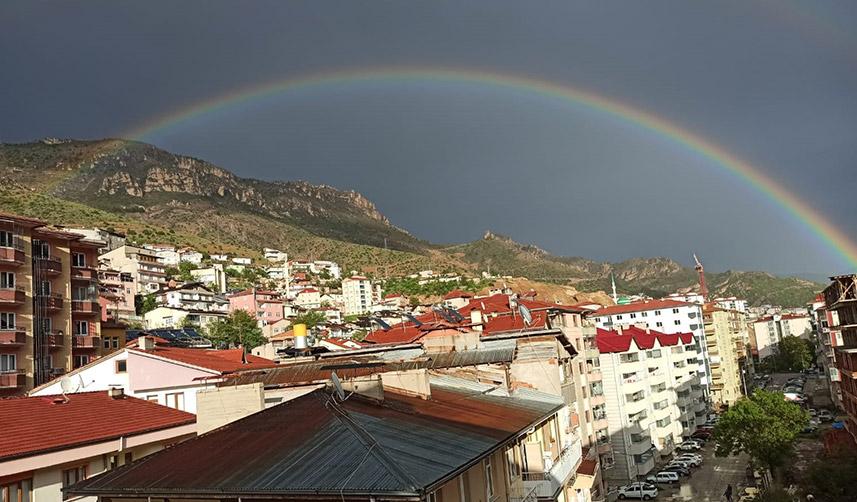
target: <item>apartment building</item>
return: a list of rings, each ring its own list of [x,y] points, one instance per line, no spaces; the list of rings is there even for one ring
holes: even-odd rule
[[[99,301],[102,307],[103,320],[112,319],[118,321],[140,320],[136,313],[135,297],[137,293],[137,284],[133,277],[130,273],[102,268],[98,270],[99,288]]]
[[[177,267],[180,261],[180,254],[173,245],[163,244],[144,244],[143,248],[154,252],[158,259],[158,261],[166,267]]]
[[[179,328],[180,327],[191,326],[201,328],[205,328],[212,323],[226,318],[228,314],[226,312],[214,310],[203,310],[189,309],[178,307],[159,306],[148,312],[143,315],[144,323],[147,329]]]
[[[138,246],[126,245],[99,256],[99,260],[106,268],[123,272],[130,273],[138,285],[139,291],[143,294],[154,293],[161,289],[166,283],[165,265],[160,262],[156,252]]]
[[[373,287],[372,283],[368,278],[361,276],[353,276],[342,280],[342,293],[344,305],[344,312],[346,316],[361,314],[368,312],[373,304],[380,300],[380,289]]]
[[[555,462],[563,462],[563,445],[556,415],[564,405],[553,396],[523,389],[511,393],[491,391],[491,387],[447,377],[429,377],[424,370],[371,377],[361,386],[345,385],[356,390],[344,401],[329,388],[317,390],[226,425],[131,466],[80,482],[68,494],[75,496],[97,496],[118,500],[132,496],[162,502],[178,489],[189,498],[215,500],[247,499],[263,491],[268,498],[295,500],[388,500],[425,500],[449,502],[543,500],[537,493],[552,491],[554,479],[546,474]],[[572,487],[560,487],[558,500],[580,500]]]
[[[711,375],[711,381],[710,388],[712,404],[716,407],[728,406],[734,404],[737,399],[743,395],[743,389],[742,360],[746,360],[744,351],[745,341],[748,337],[745,315],[741,312],[722,308],[714,303],[704,305],[703,314]]]
[[[169,287],[160,290],[156,295],[156,300],[159,305],[169,307],[193,311],[217,312],[225,314],[229,312],[230,302],[223,296],[211,290],[202,283],[186,283],[181,285]]]
[[[195,435],[195,415],[123,395],[121,389],[110,391],[82,393],[69,396],[57,395],[45,397],[20,397],[0,400],[0,414],[3,418],[3,432],[0,436],[0,499],[6,502],[56,502],[69,499],[61,491],[77,482],[117,468]]]
[[[615,484],[637,479],[650,473],[659,457],[663,459],[670,455],[681,441],[695,430],[696,424],[704,422],[707,414],[707,404],[699,376],[698,345],[691,333],[669,334],[632,326],[613,330],[598,329],[595,341],[599,350],[600,371],[603,376],[600,388],[604,395],[614,462],[613,467],[605,472],[605,477]]]
[[[38,220],[11,215],[0,215],[0,395],[19,394],[87,362],[98,355],[101,307],[98,302],[98,280],[95,266],[97,250],[103,243],[84,240],[80,235],[50,228]]]
[[[833,348],[835,355],[835,363],[838,375],[842,409],[847,413],[846,428],[857,443],[857,275],[841,275],[831,277],[831,284],[823,291],[826,308],[834,314],[831,318],[833,323],[829,325],[829,329],[838,331],[841,336],[841,344]]]
[[[207,285],[212,285],[217,293],[225,293],[227,290],[227,279],[224,268],[222,264],[217,263],[205,268],[191,270],[190,274],[194,279],[194,281]]]
[[[818,362],[823,371],[828,383],[829,391],[832,403],[838,408],[842,408],[842,396],[840,386],[841,378],[836,363],[836,348],[844,345],[841,331],[832,327],[838,326],[838,316],[836,311],[828,308],[824,302],[824,298],[822,294],[820,301],[815,303],[814,321],[818,343]]]
[[[750,333],[750,343],[753,355],[756,360],[762,360],[775,354],[780,341],[787,336],[794,336],[810,340],[813,332],[811,319],[808,315],[783,313],[765,316],[752,321],[752,329]]]
[[[239,310],[244,310],[256,318],[260,326],[263,326],[276,323],[284,318],[284,302],[280,297],[278,292],[251,288],[229,295],[227,298],[229,302],[229,313]]]
[[[708,396],[711,370],[709,364],[702,311],[701,295],[699,301],[680,301],[672,299],[654,300],[642,300],[623,305],[604,307],[592,313],[590,317],[598,328],[609,330],[627,326],[643,326],[656,331],[667,334],[684,333],[691,333],[696,341],[701,361],[699,367],[701,384]]]

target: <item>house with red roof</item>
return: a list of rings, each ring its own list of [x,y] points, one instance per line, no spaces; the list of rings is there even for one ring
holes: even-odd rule
[[[630,325],[613,330],[597,329],[595,341],[599,353],[598,362],[603,381],[592,389],[593,395],[603,395],[607,417],[610,423],[608,441],[612,444],[614,463],[613,469],[605,471],[605,476],[614,483],[622,483],[645,476],[654,470],[656,463],[669,457],[685,437],[689,437],[708,417],[708,399],[700,378],[704,367],[697,341],[692,333],[667,333]]]
[[[138,338],[136,346],[127,347],[66,374],[63,378],[54,380],[32,390],[30,396],[39,396],[99,391],[105,391],[112,388],[121,388],[128,395],[196,414],[196,394],[232,373],[243,370],[271,368],[277,365],[274,361],[250,354],[244,354],[242,349],[217,350],[213,349],[175,347],[159,344],[150,336]]]
[[[475,296],[471,293],[467,292],[458,289],[454,289],[448,293],[443,297],[443,305],[450,308],[458,309],[463,307],[468,304],[470,300]]]
[[[0,399],[0,414],[3,424],[0,436],[0,492],[3,501],[59,501],[64,499],[62,490],[75,483],[113,469],[196,435],[196,417],[192,414],[126,395],[119,388],[111,391],[88,392],[66,395],[53,395]]]

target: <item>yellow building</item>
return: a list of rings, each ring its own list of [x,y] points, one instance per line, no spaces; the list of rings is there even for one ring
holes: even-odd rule
[[[0,213],[0,395],[20,394],[86,363],[97,356],[100,345],[100,311],[96,271],[98,242],[84,240],[83,236],[50,228],[39,220]]]
[[[742,389],[741,362],[746,355],[744,349],[747,336],[747,325],[744,313],[737,311],[720,308],[714,304],[705,304],[703,311],[703,318],[711,372],[710,392],[712,401],[715,406],[727,406],[735,403],[737,399],[743,395]]]

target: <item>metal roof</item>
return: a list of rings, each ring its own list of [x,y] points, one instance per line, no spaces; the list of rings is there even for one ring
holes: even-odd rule
[[[561,405],[511,397],[486,395],[448,385],[432,385],[431,399],[424,399],[387,392],[383,403],[354,394],[342,403],[335,403],[327,392],[320,390],[255,414],[193,439],[74,485],[68,492],[75,495],[183,497],[205,498],[266,497],[418,497],[448,480],[557,412]]]
[[[385,358],[366,356],[356,358],[344,353],[342,357],[302,363],[292,363],[265,370],[236,372],[220,385],[237,385],[261,382],[265,387],[275,387],[305,385],[328,381],[332,371],[336,371],[338,376],[346,379],[393,371],[401,371],[417,369],[437,369],[499,363],[512,361],[515,354],[515,343],[494,343],[493,348],[439,353],[427,353],[421,349],[418,353],[407,353],[408,357],[419,356],[406,360],[393,361]]]

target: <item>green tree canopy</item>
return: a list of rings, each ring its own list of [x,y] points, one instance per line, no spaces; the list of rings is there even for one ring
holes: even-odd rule
[[[777,356],[778,362],[778,366],[781,370],[797,372],[805,370],[811,365],[812,361],[813,348],[808,341],[794,336],[786,336],[779,342]]]
[[[250,314],[243,310],[237,310],[224,319],[215,321],[208,325],[207,330],[208,337],[214,346],[220,348],[236,348],[242,345],[248,351],[267,342],[256,320]]]
[[[135,308],[138,313],[136,314],[142,316],[158,307],[155,294],[143,295],[139,294],[135,296]]]
[[[757,390],[751,397],[740,399],[721,416],[714,430],[714,437],[717,442],[716,456],[726,456],[746,451],[757,463],[767,466],[776,477],[778,471],[792,455],[794,443],[797,436],[809,421],[809,414],[798,405],[785,400],[782,393]]]
[[[854,488],[857,484],[857,453],[847,450],[830,457],[819,460],[811,465],[803,480],[803,491],[807,494],[812,494],[816,500],[834,502],[852,502],[856,499]]]
[[[326,317],[323,313],[318,311],[311,310],[306,312],[299,314],[292,320],[292,325],[299,324],[305,324],[308,330],[320,324],[322,324],[326,321]]]

